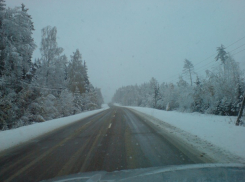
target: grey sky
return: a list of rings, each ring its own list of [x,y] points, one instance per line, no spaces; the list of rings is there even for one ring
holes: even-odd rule
[[[6,0],[7,5],[11,7],[17,6],[23,2],[27,7],[33,19],[35,28],[34,37],[36,43],[39,47],[41,39],[41,29],[47,25],[56,26],[58,31],[58,45],[66,50],[63,52],[69,57],[77,48],[81,51],[83,58],[87,63],[90,80],[94,86],[101,88],[106,102],[110,101],[111,98],[117,88],[131,84],[140,84],[144,82],[149,81],[151,77],[155,77],[159,82],[169,82],[177,80],[182,71],[184,59],[187,58],[194,64],[196,71],[203,75],[205,68],[210,68],[215,62],[213,57],[200,63],[199,62],[215,53],[217,47],[222,44],[226,46],[245,36],[245,1],[239,0],[205,0],[201,1],[193,0],[151,0],[147,1],[139,0],[65,0]],[[245,50],[233,56],[238,61],[243,69],[245,68]],[[227,48],[227,52],[245,44],[245,38],[235,44]],[[34,58],[40,57],[39,48],[34,53]],[[245,46],[242,47],[232,52],[233,54],[245,49]]]

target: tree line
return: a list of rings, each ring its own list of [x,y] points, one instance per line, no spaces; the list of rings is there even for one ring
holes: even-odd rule
[[[34,28],[32,19],[27,10],[24,4],[14,8],[6,8],[5,1],[0,0],[0,91],[0,129],[4,130],[30,124],[34,122],[41,122],[52,119],[67,116],[89,110],[101,108],[103,102],[103,98],[100,89],[95,87],[90,83],[88,75],[86,62],[82,60],[82,55],[78,49],[68,58],[63,52],[63,48],[59,47],[57,41],[57,31],[56,27],[48,26],[42,29],[42,36],[40,49],[41,57],[33,61],[32,56],[33,52],[36,48],[32,35]]]
[[[114,95],[112,101],[123,105],[147,107],[155,108],[165,110],[176,110],[186,112],[196,112],[220,115],[237,116],[243,100],[245,88],[244,75],[242,70],[240,70],[239,65],[225,49],[226,48],[222,45],[217,48],[217,55],[214,60],[221,62],[220,64],[211,70],[206,69],[206,75],[202,78],[195,71],[192,62],[188,60],[184,60],[183,73],[178,79],[177,83],[165,83],[159,84],[157,80],[153,77],[150,81],[140,85],[132,85],[119,88]]]

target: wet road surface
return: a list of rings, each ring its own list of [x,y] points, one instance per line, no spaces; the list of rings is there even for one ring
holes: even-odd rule
[[[38,181],[80,172],[97,171],[113,171],[117,170],[141,168],[170,165],[191,164],[196,163],[187,156],[161,135],[157,132],[140,116],[128,109],[119,107],[112,107],[107,110],[81,120],[63,128],[33,140],[23,145],[4,152],[0,154],[0,181]]]

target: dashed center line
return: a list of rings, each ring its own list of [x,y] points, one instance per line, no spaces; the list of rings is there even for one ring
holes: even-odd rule
[[[108,128],[111,128],[111,122],[109,126]]]

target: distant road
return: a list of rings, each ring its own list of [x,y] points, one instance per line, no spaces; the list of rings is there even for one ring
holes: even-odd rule
[[[81,120],[66,127],[48,134],[19,147],[12,149],[0,154],[0,181],[21,181],[25,182],[32,181],[38,181],[75,173],[93,171],[110,171],[168,165],[193,164],[194,162],[182,152],[156,131],[143,119],[129,109],[118,107],[111,107],[110,109]]]

